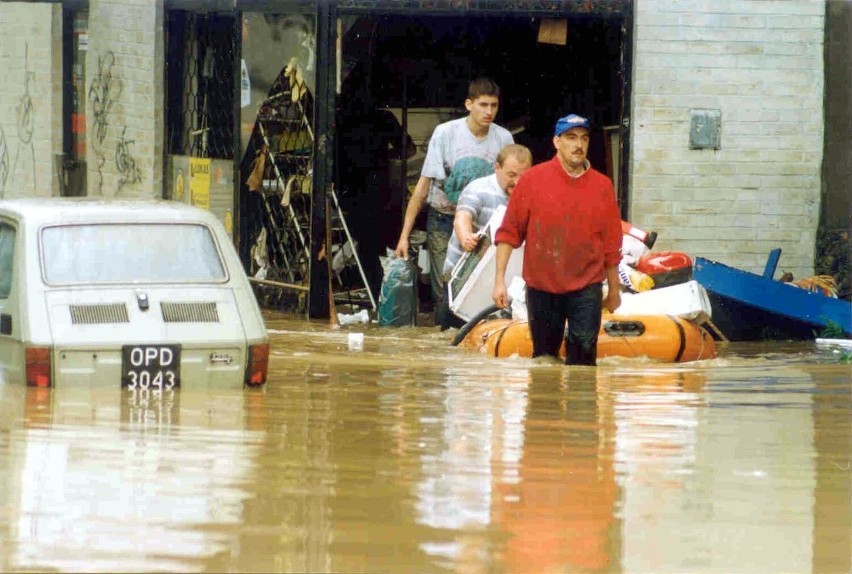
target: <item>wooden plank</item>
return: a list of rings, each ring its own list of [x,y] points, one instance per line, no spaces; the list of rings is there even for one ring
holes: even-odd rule
[[[307,292],[310,290],[309,286],[288,283],[271,280],[260,279],[252,277],[248,277],[249,281],[256,284],[292,290]]]

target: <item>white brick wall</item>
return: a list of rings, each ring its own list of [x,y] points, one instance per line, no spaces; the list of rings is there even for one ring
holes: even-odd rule
[[[0,69],[3,73],[3,80],[0,84],[0,197],[43,196],[58,195],[57,156],[62,151],[61,86],[61,7],[56,4],[36,4],[24,2],[1,2],[0,7]]]
[[[823,140],[823,70],[824,2],[815,0],[636,0],[634,77],[631,128],[632,132],[630,220],[637,226],[660,233],[655,250],[681,250],[761,273],[770,249],[782,247],[779,270],[790,271],[798,278],[813,274],[815,237],[819,210]],[[721,150],[689,150],[690,108],[708,108],[721,110]]]
[[[161,197],[163,188],[163,153],[164,121],[162,105],[163,85],[163,0],[91,0],[89,6],[89,47],[86,64],[87,106],[87,126],[88,196]]]

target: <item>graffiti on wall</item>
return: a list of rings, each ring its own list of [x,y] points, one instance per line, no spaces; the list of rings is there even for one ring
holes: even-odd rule
[[[104,55],[98,56],[98,65],[96,74],[91,83],[88,94],[88,98],[91,103],[94,128],[93,146],[101,150],[110,124],[110,114],[121,94],[122,88],[121,79],[113,75],[113,67],[116,61],[113,51],[107,51]]]
[[[10,170],[9,159],[10,155],[9,144],[4,131],[0,127],[0,198],[5,197],[9,183],[26,181],[17,174],[27,172],[34,192],[36,188],[36,174],[35,151],[33,142],[35,130],[35,108],[32,95],[35,83],[35,72],[30,70],[28,54],[28,44],[25,44],[24,73],[23,89],[21,95],[16,102],[15,111],[18,140]]]
[[[119,178],[118,190],[121,191],[125,185],[137,183],[141,181],[141,174],[139,169],[136,164],[136,160],[131,151],[131,147],[135,140],[126,140],[126,133],[127,127],[124,126],[116,148],[115,157],[115,163]]]
[[[115,109],[121,97],[123,86],[121,79],[115,72],[117,60],[113,51],[107,51],[98,57],[97,71],[89,87],[88,98],[91,105],[93,128],[92,149],[98,174],[98,192],[104,194],[104,170],[109,153],[106,147],[110,131],[114,129],[116,134],[113,153],[115,170],[118,176],[116,193],[120,193],[125,187],[142,181],[141,173],[131,149],[136,140],[126,138],[127,124],[122,125],[118,135],[118,126],[112,126],[115,121]]]
[[[6,183],[9,173],[9,153],[5,133],[2,127],[0,127],[0,199],[5,195],[5,189]]]
[[[12,171],[13,174],[17,174],[19,169],[28,171],[28,168],[32,170],[32,190],[36,191],[36,174],[35,151],[33,141],[35,116],[31,88],[35,81],[35,73],[28,70],[25,72],[24,91],[17,104],[17,127],[19,143]]]
[[[115,63],[115,54],[109,50],[105,54],[98,56],[98,62],[97,71],[89,87],[88,98],[91,106],[93,126],[92,150],[95,157],[95,162],[98,175],[98,193],[103,194],[104,175],[103,170],[107,158],[104,145],[110,124],[110,115],[122,91],[122,85],[119,77],[113,75],[113,67]]]

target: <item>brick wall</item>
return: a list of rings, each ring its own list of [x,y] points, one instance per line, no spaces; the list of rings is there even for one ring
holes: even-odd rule
[[[813,274],[815,236],[818,222],[823,141],[823,48],[825,3],[812,0],[787,0],[778,3],[759,0],[636,0],[635,51],[631,129],[632,136],[630,220],[639,227],[660,233],[655,250],[681,250],[761,273],[770,249],[782,247],[779,271],[791,271],[797,278]],[[694,107],[721,111],[721,149],[689,149],[690,112]]]
[[[55,4],[35,4],[24,2],[1,2],[0,7],[0,68],[3,72],[3,80],[0,84],[0,197],[45,196],[58,195],[57,165],[62,148],[61,47],[61,8]]]
[[[86,63],[87,107],[87,128],[88,196],[161,197],[163,188],[163,149],[164,117],[162,104],[163,84],[163,0],[91,0],[89,6],[89,46]]]

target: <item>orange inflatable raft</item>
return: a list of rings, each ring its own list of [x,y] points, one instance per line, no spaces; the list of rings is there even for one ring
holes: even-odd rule
[[[604,315],[598,341],[598,357],[616,356],[633,357],[645,356],[664,362],[685,362],[715,358],[717,353],[714,339],[704,328],[688,320],[668,315],[635,315],[628,316]],[[492,319],[483,321],[474,326],[461,342],[460,346],[479,350],[492,357],[509,357],[516,354],[522,357],[532,357],[532,343],[527,322],[510,319]],[[565,357],[564,343],[560,351],[560,356]]]

